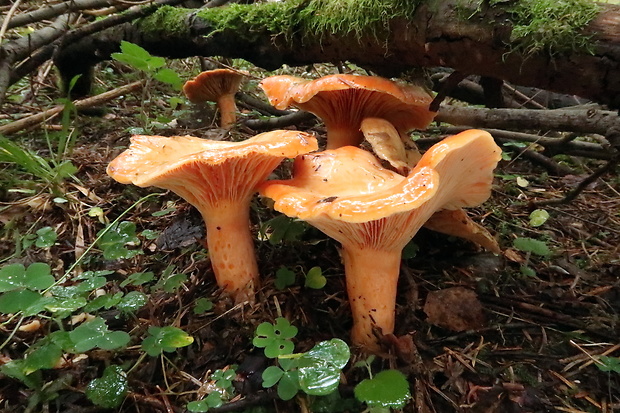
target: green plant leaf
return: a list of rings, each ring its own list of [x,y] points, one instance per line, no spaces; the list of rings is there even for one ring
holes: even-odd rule
[[[115,60],[125,63],[139,70],[152,74],[155,70],[164,66],[165,64],[165,59],[160,57],[153,56],[143,48],[135,44],[125,41],[121,41],[121,53],[114,53],[110,56]]]
[[[215,385],[219,388],[226,391],[232,389],[232,382],[236,376],[236,372],[232,367],[226,370],[218,369],[211,374],[211,380],[215,380]]]
[[[319,289],[324,288],[328,280],[323,276],[321,267],[316,266],[309,269],[306,275],[305,287],[315,289]]]
[[[276,272],[276,278],[274,282],[275,287],[279,290],[282,290],[294,284],[296,276],[295,272],[285,267],[280,267]]]
[[[109,365],[104,371],[102,377],[91,381],[87,386],[85,392],[86,396],[96,405],[101,407],[113,409],[119,407],[129,391],[127,376],[120,366],[114,365]]]
[[[288,217],[284,215],[280,215],[264,223],[261,229],[261,233],[265,235],[271,245],[276,245],[282,242],[293,242],[298,241],[301,236],[308,229],[308,225],[303,221]]]
[[[62,356],[62,348],[48,339],[42,339],[27,353],[23,360],[24,360],[22,367],[23,372],[27,375],[42,369],[51,369],[58,363]]]
[[[136,234],[136,227],[134,223],[127,221],[123,221],[110,227],[99,239],[98,244],[103,251],[103,255],[105,259],[110,260],[127,259],[132,258],[139,254],[143,252],[139,250],[131,250],[126,247],[129,246],[136,246],[140,245],[140,241]],[[103,230],[98,233],[99,236]]]
[[[184,82],[182,80],[177,72],[171,69],[167,68],[163,68],[154,73],[154,78],[159,81],[171,85],[176,89],[180,90]]]
[[[520,268],[520,272],[524,275],[528,277],[536,277],[536,275],[537,275],[535,270],[529,266],[525,265],[521,265]]]
[[[5,364],[0,366],[0,372],[4,374],[9,377],[22,381],[27,386],[32,389],[40,390],[43,384],[42,375],[40,369],[30,374],[25,374],[23,370],[24,364],[24,360],[12,360]]]
[[[192,337],[179,328],[171,326],[159,327],[151,326],[148,330],[149,336],[142,341],[142,348],[149,356],[157,356],[163,352],[170,352],[174,351],[178,348],[190,345],[194,340]]]
[[[83,307],[87,304],[86,298],[82,297],[77,297],[73,298],[53,299],[51,302],[45,303],[45,308],[49,311],[58,315],[59,313],[67,315],[74,311]]]
[[[153,230],[147,229],[143,231],[142,231],[141,235],[145,237],[148,240],[153,240],[157,239],[160,233],[161,232]]]
[[[319,360],[333,365],[339,369],[344,368],[350,359],[350,350],[348,345],[343,340],[337,339],[330,339],[332,340],[323,341],[316,344],[312,349],[305,353],[302,359],[308,359]]]
[[[55,230],[51,227],[47,226],[40,229],[36,231],[37,236],[38,236],[35,242],[35,245],[40,248],[48,248],[54,245],[57,239],[57,235]]]
[[[269,366],[263,371],[262,376],[263,381],[261,385],[265,388],[269,388],[273,386],[280,380],[284,373],[282,369],[276,366]]]
[[[601,371],[608,372],[614,372],[620,374],[620,357],[599,356],[598,359],[601,363],[594,363]]]
[[[23,288],[28,288],[32,290],[43,290],[50,287],[55,281],[48,264],[44,263],[32,263],[27,269],[21,264],[12,264],[4,266],[0,270],[0,293]]]
[[[278,317],[274,325],[266,322],[262,323],[257,327],[253,343],[257,347],[264,348],[265,356],[269,358],[276,358],[282,355],[291,354],[294,349],[294,345],[290,339],[296,336],[298,329],[293,326],[284,317]]]
[[[340,377],[341,369],[347,364],[350,357],[350,351],[348,345],[343,341],[339,339],[334,339],[321,342],[316,345],[299,359],[299,365],[298,374],[300,387],[306,394],[313,395],[326,395],[331,393],[337,388],[340,381]]]
[[[543,225],[548,219],[550,216],[548,212],[546,210],[542,209],[537,209],[533,211],[532,211],[529,216],[530,221],[529,221],[531,226],[536,227]]]
[[[71,161],[67,160],[62,162],[57,166],[55,168],[55,182],[59,182],[63,179],[69,177],[77,172],[79,170]]]
[[[120,287],[125,287],[130,284],[136,286],[138,286],[149,282],[155,279],[154,272],[137,272],[139,273],[134,273],[128,276],[125,280],[121,282]]]
[[[122,299],[124,294],[122,292],[118,292],[114,294],[105,294],[98,297],[88,302],[84,307],[84,312],[93,312],[101,309],[102,308],[109,309],[115,306],[120,303]]]
[[[73,279],[76,280],[82,280],[82,282],[77,285],[77,291],[82,292],[91,292],[104,286],[107,282],[106,275],[109,275],[113,273],[113,271],[106,270],[104,271],[86,271]]]
[[[513,246],[518,250],[525,252],[530,252],[539,256],[548,257],[552,255],[552,253],[545,242],[529,238],[521,237],[523,238],[516,238],[513,242]]]
[[[187,275],[182,273],[173,273],[174,269],[173,265],[166,268],[153,288],[155,290],[162,290],[168,293],[172,293],[182,286],[187,280]]]
[[[212,301],[208,299],[203,297],[196,300],[193,312],[198,315],[206,312],[209,311],[213,308],[213,303]]]
[[[126,346],[129,342],[131,338],[126,332],[120,331],[109,331],[105,320],[97,316],[96,318],[81,325],[69,333],[69,337],[74,344],[75,352],[82,353],[96,347],[106,350],[111,350]]]
[[[207,402],[205,400],[202,400],[198,401],[193,401],[188,403],[186,407],[188,411],[195,413],[201,413],[206,412],[209,410],[209,406]]]
[[[402,408],[410,398],[409,385],[405,376],[399,370],[385,370],[376,374],[374,378],[364,380],[355,387],[354,392],[357,399],[366,403],[369,407],[390,408]]]
[[[10,291],[0,295],[0,312],[6,314],[16,313],[22,311],[26,312],[30,307],[35,305],[45,299],[37,292],[29,290],[16,290]],[[32,315],[29,312],[27,315]]]
[[[415,258],[419,250],[419,246],[412,240],[405,245],[405,246],[402,251],[402,259],[411,259]]]
[[[129,313],[134,312],[146,305],[148,301],[148,297],[143,293],[136,291],[131,291],[124,296],[116,306],[118,310],[124,313]]]
[[[299,382],[297,376],[297,372],[293,371],[289,371],[284,373],[278,383],[277,392],[278,396],[284,401],[292,399],[299,391]]]

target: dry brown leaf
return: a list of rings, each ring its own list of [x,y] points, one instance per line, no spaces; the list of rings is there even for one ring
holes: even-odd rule
[[[486,318],[482,306],[479,301],[475,292],[463,287],[453,287],[429,293],[424,308],[429,323],[457,332],[481,328],[486,325]]]

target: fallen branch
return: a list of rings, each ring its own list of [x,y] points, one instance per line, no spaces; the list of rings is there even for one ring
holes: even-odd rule
[[[568,131],[584,133],[594,133],[605,135],[609,129],[615,126],[620,126],[620,118],[617,112],[601,110],[591,108],[583,109],[559,109],[547,110],[525,109],[489,109],[462,107],[443,105],[435,119],[440,122],[445,122],[455,125],[466,125],[472,127],[493,128],[507,130],[543,130]]]
[[[39,124],[53,118],[64,110],[65,105],[58,105],[43,112],[32,115],[0,127],[0,134],[8,135],[19,131]],[[143,85],[142,81],[137,81],[127,85],[108,91],[92,97],[74,101],[73,104],[77,110],[95,106],[116,98],[139,89]]]
[[[606,163],[580,182],[574,189],[566,194],[563,198],[538,201],[531,203],[535,207],[565,204],[569,203],[573,200],[589,186],[605,174],[614,170],[614,168],[620,163],[620,155],[616,154],[613,158]]]
[[[20,14],[13,17],[8,16],[3,19],[1,24],[6,25],[7,29],[11,29],[17,27],[38,22],[59,16],[67,12],[76,11],[92,8],[96,8],[115,5],[128,7],[127,5],[117,0],[72,0],[37,9],[30,12]]]
[[[306,122],[317,118],[311,113],[303,111],[298,111],[278,117],[272,117],[264,120],[262,119],[251,119],[244,122],[244,125],[255,130],[263,130],[281,128]]]
[[[579,141],[573,141],[567,142],[561,138],[547,138],[536,135],[524,133],[487,128],[481,128],[491,133],[496,140],[501,143],[508,141],[516,141],[537,143],[545,148],[545,154],[549,156],[559,154],[563,154],[603,160],[610,160],[614,155],[609,149],[599,144]],[[450,127],[440,127],[439,130],[443,133],[451,135],[459,133],[470,128],[461,126],[454,126]],[[439,138],[423,138],[416,141],[420,144],[429,146],[439,141]]]

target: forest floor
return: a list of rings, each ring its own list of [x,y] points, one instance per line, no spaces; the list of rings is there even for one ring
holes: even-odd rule
[[[353,386],[369,376],[356,362],[367,358],[353,347],[351,360],[343,370],[337,399],[300,395],[286,403],[260,385],[261,370],[274,363],[252,344],[257,325],[283,317],[299,329],[293,340],[297,352],[306,352],[319,342],[337,337],[348,342],[352,322],[337,243],[305,223],[282,219],[259,198],[253,200],[252,219],[262,283],[255,303],[235,305],[217,289],[203,243],[204,229],[196,211],[172,192],[119,184],[106,175],[106,165],[128,145],[131,133],[144,126],[144,112],[153,134],[209,136],[221,132],[210,127],[191,128],[196,113],[183,104],[172,112],[166,99],[182,95],[154,84],[146,96],[139,91],[105,105],[105,111],[94,116],[81,114],[63,125],[60,117],[48,121],[45,130],[39,127],[11,136],[12,140],[46,159],[52,158],[47,141],[68,132],[76,138],[63,158],[77,167],[74,177],[45,181],[27,172],[17,164],[3,163],[0,172],[0,254],[2,265],[47,263],[57,279],[70,270],[60,287],[79,286],[79,273],[104,270],[105,281],[82,297],[89,304],[97,297],[138,292],[147,301],[124,312],[113,304],[89,311],[79,305],[57,314],[43,311],[30,315],[0,314],[0,365],[21,359],[54,331],[76,329],[90,313],[105,320],[110,330],[127,332],[132,340],[124,347],[107,350],[98,347],[73,354],[64,352],[61,361],[49,367],[42,363],[25,375],[0,373],[0,411],[95,412],[110,410],[93,404],[84,394],[90,382],[101,377],[106,366],[118,365],[127,373],[127,388],[118,412],[184,412],[187,404],[208,393],[216,370],[234,369],[234,389],[221,406],[208,411],[285,412],[315,412],[364,411],[353,399]],[[469,214],[496,236],[503,251],[498,255],[482,251],[473,244],[424,229],[416,235],[402,263],[395,335],[385,340],[385,352],[371,362],[374,372],[389,368],[399,369],[408,378],[412,395],[403,412],[605,412],[620,411],[620,181],[617,174],[606,174],[570,203],[537,207],[535,202],[562,197],[600,164],[595,161],[567,156],[555,158],[575,172],[558,178],[512,153],[498,165],[492,197]],[[482,308],[476,327],[459,332],[432,324],[424,307],[428,297],[458,286],[476,294],[439,310],[442,317],[470,320],[478,303]],[[140,346],[150,326],[175,326],[193,338],[193,342],[157,356],[147,356]],[[4,120],[49,107],[58,91],[45,84],[31,100],[17,93],[2,109]],[[99,232],[118,218],[129,225],[111,244],[95,243]],[[315,289],[304,286],[304,274],[317,265],[328,281],[324,287]],[[550,255],[515,247],[515,239],[534,240],[550,250]],[[297,274],[292,284],[283,288],[275,274],[283,267]],[[257,133],[241,125],[231,132],[235,140]],[[322,137],[325,131],[321,125],[310,123],[303,128]],[[254,78],[244,88],[261,99]],[[105,80],[113,76],[113,64],[101,71]],[[440,136],[435,124],[421,136]],[[532,211],[549,219],[532,224]],[[257,113],[242,108],[243,118],[255,118]],[[156,113],[167,118],[155,129]],[[291,163],[284,163],[277,173],[285,174]]]

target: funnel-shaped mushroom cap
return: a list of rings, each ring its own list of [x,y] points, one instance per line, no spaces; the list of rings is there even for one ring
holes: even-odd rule
[[[380,77],[341,74],[326,76],[309,82],[292,76],[275,76],[264,79],[260,85],[273,105],[280,109],[293,105],[313,113],[323,120],[327,128],[328,149],[349,145],[359,145],[363,138],[360,128],[362,120],[369,117],[383,118],[393,124],[400,133],[405,133],[413,129],[426,128],[437,114],[428,110],[433,97],[422,88],[411,85],[403,85]]]
[[[352,334],[353,342],[371,351],[377,351],[379,346],[373,330],[379,328],[384,335],[393,332],[396,289],[398,279],[401,250],[419,229],[438,209],[456,209],[480,204],[489,197],[493,177],[492,172],[500,158],[501,151],[487,132],[472,130],[445,139],[428,150],[406,178],[386,170],[356,147],[344,147],[315,154],[298,157],[295,162],[294,178],[287,181],[267,181],[258,188],[261,195],[275,199],[275,209],[290,216],[304,219],[342,244],[348,295],[351,304],[354,323]]]
[[[132,137],[130,148],[110,163],[107,170],[109,175],[121,183],[132,183],[138,186],[156,186],[175,191],[190,192],[190,197],[195,199],[196,188],[189,189],[188,182],[193,181],[214,190],[213,194],[205,195],[209,198],[219,199],[222,195],[234,199],[246,188],[253,190],[255,185],[265,179],[283,158],[294,157],[317,149],[317,142],[313,136],[303,132],[279,130],[263,133],[241,142],[215,141],[189,136],[168,137],[139,135]],[[205,176],[205,170],[209,170],[214,176]],[[189,174],[193,171],[201,171],[190,178]],[[257,171],[267,169],[266,175]],[[262,164],[268,164],[266,169]]]
[[[330,218],[335,220],[356,223],[382,219],[394,214],[412,211],[429,202],[438,209],[454,209],[481,204],[489,197],[493,177],[492,172],[500,158],[501,151],[487,132],[476,130],[470,130],[445,139],[428,150],[406,178],[383,168],[360,149],[351,146],[298,157],[295,163],[294,178],[287,181],[267,181],[259,189],[261,195],[275,199],[275,209],[288,215],[307,220]],[[366,159],[362,171],[351,171],[345,179],[340,178],[343,170],[354,168],[353,164],[348,164],[350,159]],[[355,187],[372,187],[372,191],[353,192]],[[338,161],[339,168],[333,167],[335,157]],[[325,160],[329,166],[324,169],[321,164]],[[351,153],[359,153],[355,157]]]
[[[316,139],[311,135],[296,131],[271,131],[241,142],[212,141],[189,136],[168,137],[154,136],[133,136],[130,147],[109,164],[107,171],[111,177],[122,183],[132,183],[139,186],[155,186],[171,190],[193,205],[201,212],[207,227],[207,242],[213,267],[219,286],[234,294],[238,301],[252,298],[254,285],[257,281],[258,273],[250,229],[249,214],[250,200],[258,184],[265,180],[283,159],[318,149]]]
[[[189,100],[194,103],[206,102],[207,101],[217,102],[222,95],[236,93],[243,78],[243,75],[235,71],[227,69],[217,69],[208,71],[201,73],[191,80],[186,82],[183,87],[183,91]]]

